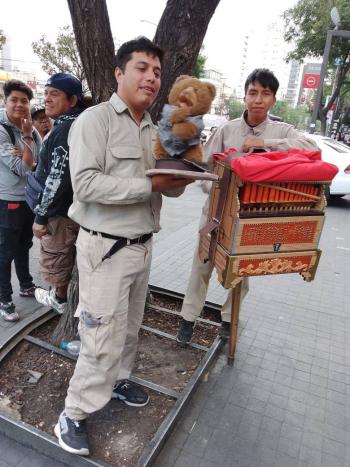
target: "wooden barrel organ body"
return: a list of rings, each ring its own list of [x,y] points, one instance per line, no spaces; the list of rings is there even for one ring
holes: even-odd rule
[[[325,200],[325,189],[329,182],[293,182],[277,183],[273,182],[255,183],[242,182],[223,162],[217,162],[215,172],[221,181],[225,171],[230,170],[228,184],[225,189],[224,203],[220,200],[221,182],[214,183],[210,195],[210,203],[207,227],[211,224],[211,228],[205,228],[201,231],[199,253],[202,261],[210,259],[216,268],[220,282],[226,288],[233,288],[241,281],[243,277],[287,273],[300,273],[307,282],[314,279],[321,251],[317,248],[324,220]]]

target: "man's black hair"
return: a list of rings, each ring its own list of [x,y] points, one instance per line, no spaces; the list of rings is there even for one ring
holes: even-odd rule
[[[33,93],[30,87],[20,80],[12,79],[13,80],[6,81],[3,87],[3,90],[5,98],[9,97],[12,91],[18,91],[23,93],[27,95],[27,96],[30,101],[33,97]]]
[[[248,86],[256,81],[260,83],[260,85],[271,90],[275,96],[279,87],[279,82],[273,73],[273,72],[268,69],[264,68],[257,68],[252,71],[247,78],[245,82],[245,95],[247,92]]]
[[[163,50],[146,37],[141,36],[129,41],[122,44],[118,50],[114,60],[114,67],[119,67],[124,73],[127,62],[131,60],[133,52],[145,52],[155,57],[159,57],[160,63],[162,63],[164,53]]]

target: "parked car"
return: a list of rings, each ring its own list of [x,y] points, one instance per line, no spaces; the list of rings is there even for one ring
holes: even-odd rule
[[[338,198],[350,194],[350,147],[331,138],[319,135],[308,134],[307,137],[315,141],[321,151],[322,156],[322,160],[333,164],[338,167],[339,171],[333,180],[328,193],[329,197],[334,198]]]
[[[215,126],[211,127],[205,127],[202,131],[200,137],[201,143],[204,144],[206,143],[212,134],[216,131],[217,127]]]
[[[200,139],[202,144],[205,144],[208,140],[213,132],[219,127],[226,123],[227,123],[228,119],[225,117],[220,115],[212,114],[206,114],[204,115],[203,116],[203,120],[205,127],[201,133]]]

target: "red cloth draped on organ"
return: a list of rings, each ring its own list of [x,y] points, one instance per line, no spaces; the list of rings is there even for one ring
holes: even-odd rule
[[[241,157],[234,158],[230,160],[231,168],[239,177],[244,182],[262,182],[267,181],[272,182],[327,181],[331,181],[337,173],[338,169],[335,165],[322,161],[320,151],[310,151],[299,149],[290,149],[286,151],[277,151],[261,153],[249,153]],[[234,148],[230,148],[223,153],[214,153],[214,160],[224,161],[228,155],[238,152]]]

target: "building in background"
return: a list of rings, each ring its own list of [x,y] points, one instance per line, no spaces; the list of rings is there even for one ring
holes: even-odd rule
[[[241,40],[235,41],[235,47],[239,48],[238,54],[239,58],[238,65],[239,73],[234,80],[237,97],[244,98],[244,82],[249,73],[256,68],[268,68],[274,73],[280,82],[280,86],[277,97],[281,100],[286,98],[289,82],[291,63],[286,63],[286,57],[291,47],[285,43],[283,35],[284,31],[282,22],[276,21],[266,25],[262,25],[252,30],[247,31],[245,35],[242,36]]]
[[[213,84],[216,88],[216,96],[212,104],[210,113],[213,114],[225,116],[228,115],[227,101],[233,92],[232,87],[228,86],[224,77],[219,71],[212,69],[205,69],[203,79]]]
[[[297,105],[298,101],[300,84],[302,72],[302,66],[301,62],[295,60],[291,60],[290,67],[288,83],[285,99],[290,105],[295,106]]]
[[[16,71],[7,72],[1,69],[0,70],[0,106],[3,105],[3,98],[4,100],[3,91],[3,87],[5,82],[12,79],[17,79],[22,81],[28,85],[32,89],[34,97],[30,104],[42,104],[44,100],[44,88],[45,82],[38,82],[35,74],[30,72]]]
[[[0,51],[0,69],[5,71],[7,72],[12,70],[12,64],[11,45],[11,41],[10,37],[5,34],[6,39],[5,43]]]
[[[17,61],[12,58],[11,49],[11,38],[5,34],[6,42],[0,52],[0,106],[3,105],[3,87],[5,82],[12,79],[17,79],[22,81],[28,85],[33,91],[34,97],[31,103],[35,103],[39,104],[43,103],[44,97],[44,87],[45,81],[39,81],[35,72],[31,71],[24,71],[25,68],[31,68],[28,66],[30,62],[26,63],[21,61]]]

